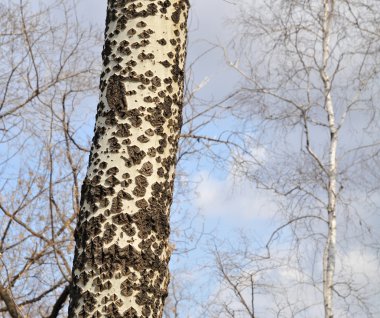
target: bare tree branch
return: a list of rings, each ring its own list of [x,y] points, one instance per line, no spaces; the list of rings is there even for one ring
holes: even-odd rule
[[[14,300],[12,295],[10,291],[7,289],[1,284],[0,285],[0,296],[1,298],[4,302],[8,310],[8,311],[12,318],[24,318],[24,317],[19,308]]]

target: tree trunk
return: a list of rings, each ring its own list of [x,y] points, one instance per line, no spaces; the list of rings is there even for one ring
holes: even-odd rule
[[[337,161],[336,156],[338,140],[338,132],[335,121],[335,113],[331,91],[331,80],[328,74],[328,61],[330,57],[330,37],[334,12],[335,0],[324,0],[323,35],[322,52],[323,50],[321,76],[324,87],[325,109],[328,119],[330,137],[329,152],[328,179],[327,191],[328,199],[327,209],[328,219],[328,229],[323,258],[323,294],[325,314],[325,318],[334,318],[333,299],[334,278],[336,258],[336,196],[337,166]]]
[[[0,300],[1,300],[5,303],[7,310],[9,314],[12,318],[23,318],[23,316],[19,308],[13,298],[11,292],[7,289],[1,284],[0,285]]]
[[[168,264],[171,252],[168,243],[169,231],[169,209],[172,201],[174,172],[177,146],[180,131],[183,90],[183,75],[186,47],[188,1],[182,0],[161,1],[153,0],[108,0],[104,47],[102,55],[104,67],[100,82],[101,94],[96,116],[95,135],[93,139],[87,175],[82,186],[81,207],[75,234],[76,247],[73,268],[73,282],[70,294],[69,317],[161,317],[169,279]]]

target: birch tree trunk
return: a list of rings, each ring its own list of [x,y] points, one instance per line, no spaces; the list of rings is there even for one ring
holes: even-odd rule
[[[180,132],[183,89],[183,75],[186,47],[188,1],[182,0],[163,1],[151,0],[108,0],[104,47],[102,55],[104,67],[100,82],[101,95],[97,111],[95,130],[87,175],[82,187],[81,208],[75,233],[76,247],[74,259],[72,288],[70,294],[69,317],[161,317],[169,279],[168,264],[171,252],[168,243],[169,231],[169,210],[172,200],[174,171],[178,138]]]
[[[325,110],[327,114],[329,133],[330,133],[329,150],[329,162],[326,170],[328,179],[327,190],[328,202],[327,206],[328,222],[328,226],[327,237],[323,257],[323,294],[325,314],[325,318],[334,318],[333,301],[334,276],[336,259],[336,203],[337,163],[336,155],[338,140],[338,132],[335,121],[335,113],[331,91],[331,80],[328,74],[328,64],[330,56],[330,39],[335,0],[324,0],[324,11],[322,31],[323,36],[322,45],[322,60],[321,77],[324,89],[325,106]]]

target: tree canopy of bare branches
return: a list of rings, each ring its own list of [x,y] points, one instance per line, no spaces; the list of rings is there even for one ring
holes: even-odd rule
[[[96,61],[99,49],[99,43],[90,26],[81,25],[76,16],[75,8],[66,2],[57,0],[39,6],[27,1],[0,3],[0,57],[2,62],[0,66],[0,231],[0,292],[1,298],[0,315],[6,317],[8,312],[11,317],[57,317],[67,297],[67,288],[71,280],[71,254],[73,250],[72,234],[73,226],[79,207],[79,187],[83,166],[86,162],[88,142],[86,135],[76,133],[85,124],[87,109],[85,104],[86,98],[92,95],[97,85],[98,66]]]
[[[282,294],[270,303],[282,302],[276,317],[304,317],[316,314],[327,318],[338,317],[373,317],[379,309],[374,297],[379,293],[376,279],[371,284],[371,266],[378,264],[379,237],[374,228],[378,218],[378,195],[379,175],[376,168],[379,164],[380,143],[379,110],[379,30],[380,8],[377,1],[300,1],[265,0],[245,5],[235,23],[239,26],[237,38],[230,47],[238,50],[224,49],[227,62],[242,77],[234,114],[255,128],[254,133],[247,136],[253,147],[260,149],[263,155],[258,165],[241,152],[235,154],[235,173],[254,182],[258,188],[268,190],[277,196],[278,209],[277,216],[278,227],[263,242],[262,250],[251,251],[256,257],[251,256],[251,261],[266,268],[260,257],[265,257],[272,262],[280,258],[294,274],[293,285],[304,289],[302,296],[290,291],[286,297]],[[239,278],[228,275],[227,269],[232,263],[219,258],[220,270],[232,290],[236,290]],[[362,269],[355,265],[354,254],[371,261],[371,265]],[[250,241],[245,241],[244,247],[251,246]],[[315,295],[308,298],[308,292]]]

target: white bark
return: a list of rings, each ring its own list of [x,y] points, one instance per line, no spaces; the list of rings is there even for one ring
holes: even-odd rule
[[[331,80],[328,74],[328,62],[330,54],[330,35],[334,10],[334,0],[324,0],[323,33],[323,57],[321,75],[324,87],[325,109],[328,119],[328,123],[330,135],[329,154],[328,177],[328,184],[327,188],[328,200],[327,208],[328,218],[328,230],[323,259],[323,293],[325,312],[325,318],[334,318],[333,305],[333,294],[334,278],[336,254],[336,187],[337,165],[336,154],[338,138],[335,120],[335,115],[331,92]]]
[[[168,265],[170,250],[168,243],[169,229],[169,210],[172,199],[173,181],[178,137],[180,132],[183,85],[183,74],[186,45],[188,2],[183,0],[155,1],[109,0],[108,5],[104,48],[103,53],[104,68],[100,84],[101,93],[88,171],[82,189],[81,208],[76,231],[76,249],[73,270],[73,285],[68,317],[161,317],[169,280]]]

